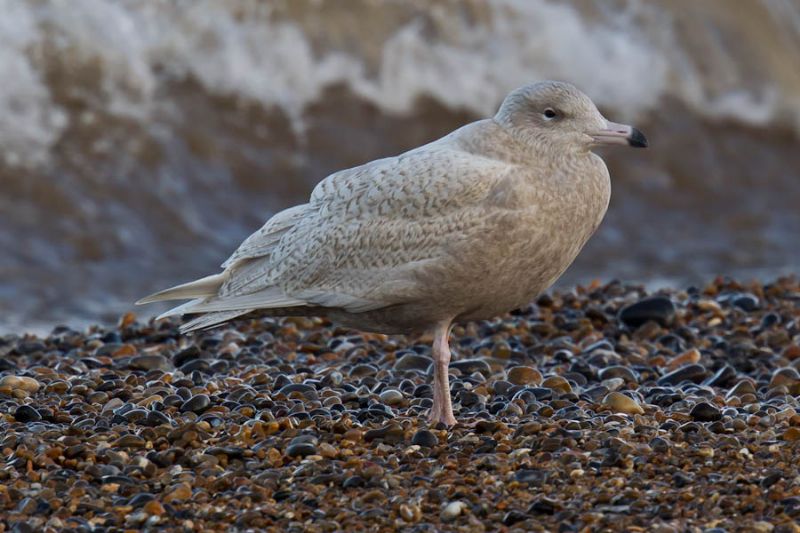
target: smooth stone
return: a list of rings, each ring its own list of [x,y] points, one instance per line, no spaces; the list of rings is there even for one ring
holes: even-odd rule
[[[478,372],[484,375],[491,375],[492,371],[489,365],[484,359],[468,359],[451,362],[448,368],[456,369],[460,371],[463,375],[467,375]]]
[[[704,381],[703,384],[714,387],[722,387],[724,386],[736,377],[736,372],[734,368],[727,364],[726,364],[718,370],[715,374]]]
[[[671,359],[666,366],[669,371],[672,371],[679,368],[684,365],[689,364],[694,364],[699,362],[701,358],[701,352],[693,347],[692,349],[687,350]]]
[[[342,487],[346,489],[347,488],[352,488],[361,487],[366,484],[366,480],[361,476],[356,475],[346,478],[343,482]]]
[[[454,501],[447,504],[441,513],[441,519],[447,522],[452,521],[460,515],[461,515],[463,510],[467,508],[467,504],[461,501]]]
[[[572,388],[568,381],[561,376],[550,376],[541,383],[541,387],[553,390],[557,390],[563,393],[572,393]]]
[[[303,383],[290,383],[279,389],[278,393],[287,396],[287,397],[293,393],[298,393],[308,400],[318,400],[318,393],[315,387],[311,385]]]
[[[149,411],[144,421],[144,424],[153,427],[164,424],[171,425],[171,421],[169,417],[163,413],[159,411]]]
[[[759,299],[755,295],[748,293],[742,293],[731,298],[730,303],[734,306],[746,312],[752,312],[757,310],[761,307]]]
[[[40,388],[41,384],[36,379],[25,376],[19,376],[7,375],[0,378],[0,387],[7,387],[13,390],[22,390],[29,393],[36,393]]]
[[[368,442],[377,439],[381,439],[390,444],[395,444],[404,440],[404,433],[403,428],[396,423],[392,422],[380,428],[369,430],[364,435],[364,440]]]
[[[735,397],[741,397],[746,394],[756,395],[757,393],[756,389],[751,381],[746,379],[738,382],[726,395],[726,400]]]
[[[134,507],[134,508],[142,506],[146,504],[151,501],[155,500],[155,495],[150,493],[140,493],[133,496],[128,500],[127,505]]]
[[[379,396],[382,403],[390,406],[399,405],[404,401],[404,397],[403,393],[395,389],[388,389],[381,392]]]
[[[630,383],[638,383],[639,377],[634,370],[627,367],[619,365],[614,365],[600,370],[597,377],[602,381],[614,378],[620,378]]]
[[[672,371],[658,379],[656,383],[659,385],[676,385],[684,381],[690,381],[694,383],[700,383],[707,376],[707,372],[706,368],[698,364],[689,364]]]
[[[143,370],[147,371],[156,369],[166,371],[172,370],[173,366],[170,360],[161,355],[140,355],[138,356],[132,357],[128,363],[128,367],[135,370]]]
[[[625,379],[618,377],[613,378],[604,380],[600,384],[610,391],[615,391],[621,389],[625,384]]]
[[[529,366],[517,366],[510,368],[507,372],[507,378],[509,382],[515,385],[528,385],[532,384],[539,385],[542,381],[542,374],[534,368]]]
[[[610,408],[615,412],[629,414],[644,414],[645,411],[637,401],[622,393],[614,391],[606,395],[603,399],[602,404]]]
[[[126,448],[141,448],[145,447],[146,443],[145,439],[133,434],[128,434],[120,437],[111,444],[115,447]]]
[[[198,359],[202,357],[202,353],[198,347],[193,345],[183,350],[182,350],[173,356],[172,360],[175,367],[180,367],[186,363],[192,360]]]
[[[790,389],[794,388],[800,381],[800,374],[797,369],[790,367],[783,367],[774,371],[769,382],[768,388],[772,389],[783,385]]]
[[[351,377],[356,377],[373,376],[379,371],[376,367],[370,364],[358,364],[351,369],[348,374]]]
[[[674,304],[668,297],[662,296],[653,296],[655,297],[646,298],[623,308],[619,313],[619,319],[627,326],[633,328],[637,328],[649,321],[653,321],[663,326],[667,326],[671,324],[674,319],[676,310]]]
[[[101,413],[111,412],[120,407],[125,403],[119,398],[113,398],[104,404],[101,410]]]
[[[286,454],[291,457],[304,457],[317,454],[317,448],[315,444],[311,442],[295,442],[286,447]]]
[[[651,440],[649,444],[653,451],[661,454],[667,452],[670,448],[670,443],[665,439],[661,437],[656,437]]]
[[[786,441],[793,442],[800,440],[800,428],[796,427],[790,427],[782,434],[782,439]]]
[[[200,414],[208,408],[210,404],[210,397],[205,394],[200,394],[194,396],[187,400],[181,405],[180,410],[182,412],[193,412]]]
[[[23,423],[34,422],[41,420],[42,418],[41,414],[34,408],[28,405],[23,405],[18,407],[14,413],[14,417],[16,421]]]
[[[412,445],[418,445],[422,447],[426,447],[430,448],[438,444],[438,438],[434,434],[434,433],[426,429],[419,429],[414,435],[411,441]]]
[[[407,353],[394,363],[394,369],[400,371],[416,370],[427,371],[432,363],[432,359],[431,358],[414,353]]]
[[[694,420],[704,422],[711,422],[719,420],[722,418],[721,411],[713,405],[707,402],[700,402],[694,406],[690,412],[690,415]]]

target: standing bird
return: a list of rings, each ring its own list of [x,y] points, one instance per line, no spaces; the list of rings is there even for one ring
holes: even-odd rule
[[[520,88],[507,95],[495,117],[468,124],[440,139],[400,155],[334,173],[317,185],[308,202],[279,212],[245,241],[222,266],[223,272],[153,294],[136,303],[141,304],[163,300],[192,299],[162,315],[201,314],[181,327],[182,332],[207,328],[260,308],[274,316],[322,315],[347,326],[375,332],[408,334],[433,331],[434,395],[429,422],[455,425],[449,387],[449,335],[453,322],[487,319],[525,305],[547,288],[567,269],[601,222],[610,200],[610,177],[603,160],[590,150],[601,143],[646,147],[647,140],[636,128],[607,121],[588,97],[569,83],[545,81]]]

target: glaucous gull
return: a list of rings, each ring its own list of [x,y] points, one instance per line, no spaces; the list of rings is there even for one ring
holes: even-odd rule
[[[429,417],[430,423],[456,424],[449,391],[448,369],[451,356],[448,339],[452,323],[490,318],[525,305],[550,286],[572,262],[598,226],[607,210],[610,194],[610,177],[603,160],[591,150],[602,143],[645,147],[648,141],[636,128],[607,121],[585,94],[566,82],[545,81],[516,89],[506,97],[495,117],[466,125],[442,138],[405,153],[331,174],[313,190],[309,202],[277,213],[262,228],[246,239],[222,266],[222,272],[156,293],[137,302],[141,304],[163,300],[192,299],[162,315],[201,314],[183,325],[182,332],[210,327],[257,309],[267,309],[271,316],[324,315],[336,322],[367,331],[407,334],[428,331],[433,333],[434,398]]]

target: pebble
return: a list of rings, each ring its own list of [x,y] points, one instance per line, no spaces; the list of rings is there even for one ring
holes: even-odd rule
[[[317,449],[316,445],[310,442],[304,442],[295,442],[289,445],[286,450],[286,454],[291,457],[304,457],[317,454]]]
[[[422,447],[430,448],[434,446],[438,445],[438,438],[430,431],[426,429],[419,429],[414,435],[411,441],[412,445],[418,445]]]
[[[704,422],[713,422],[721,419],[722,415],[719,409],[715,406],[707,402],[700,402],[693,407],[690,412],[690,415],[694,420]]]
[[[487,376],[491,374],[491,369],[488,363],[483,359],[467,359],[463,360],[450,362],[450,368],[459,370],[462,374],[467,375],[478,372]]]
[[[638,383],[639,379],[635,371],[628,367],[619,365],[615,365],[601,369],[598,374],[599,379],[604,381],[615,378],[620,378],[626,382],[631,383]]]
[[[667,326],[671,324],[674,319],[676,312],[675,306],[670,298],[662,296],[656,296],[641,300],[625,307],[619,312],[619,319],[627,326],[633,328],[637,328],[649,321],[653,321],[663,326]]]
[[[37,380],[33,378],[25,376],[19,376],[7,375],[0,378],[0,388],[8,388],[11,390],[20,390],[32,394],[38,392],[41,386]]]
[[[210,405],[210,399],[208,395],[204,394],[201,394],[194,396],[184,402],[180,407],[180,412],[194,412],[200,414],[204,412]]]
[[[430,428],[426,418],[432,402],[430,344],[416,338],[359,333],[318,318],[280,319],[256,316],[189,336],[178,335],[176,318],[153,323],[126,317],[124,330],[91,326],[85,333],[59,328],[47,337],[0,336],[0,462],[0,505],[12,519],[2,523],[12,531],[85,530],[281,530],[374,530],[557,531],[561,529],[643,531],[741,529],[741,516],[775,523],[776,532],[800,516],[800,498],[793,492],[791,472],[800,461],[800,415],[796,387],[800,365],[800,282],[789,277],[761,285],[719,279],[700,289],[663,293],[675,308],[672,319],[650,319],[634,327],[620,319],[619,302],[640,302],[648,298],[642,288],[615,282],[548,294],[533,305],[494,320],[453,326],[452,351],[465,359],[452,361],[450,381],[458,425],[447,430]],[[731,302],[732,295],[755,295],[759,307],[748,312]],[[749,479],[748,491],[729,492]]]
[[[608,407],[613,411],[618,413],[633,414],[644,414],[645,411],[639,403],[625,394],[618,392],[611,392],[603,398],[602,404]]]
[[[405,399],[403,393],[395,389],[388,389],[381,392],[379,396],[382,403],[391,406],[399,405],[403,403]]]
[[[447,504],[441,513],[441,519],[446,522],[452,521],[462,514],[462,512],[468,507],[465,503],[461,501],[455,501]]]
[[[130,369],[150,371],[148,370],[162,370],[167,371],[173,369],[171,362],[165,357],[161,355],[140,355],[131,358],[129,365]]]
[[[657,380],[657,385],[676,385],[684,381],[699,383],[707,376],[707,372],[706,368],[698,364],[690,364],[681,367],[673,371],[668,373]]]
[[[671,359],[667,365],[667,371],[673,371],[684,365],[693,364],[700,362],[701,356],[700,351],[695,348],[692,348]]]
[[[510,383],[517,385],[530,385],[532,384],[537,385],[542,383],[542,376],[539,371],[529,366],[516,366],[511,368],[507,372],[507,378]]]
[[[14,413],[14,417],[16,421],[23,423],[34,422],[41,420],[42,418],[41,414],[34,408],[28,405],[22,405],[17,408]]]
[[[409,353],[404,355],[394,363],[394,369],[400,371],[414,370],[427,371],[432,364],[432,359],[428,357],[412,353]]]

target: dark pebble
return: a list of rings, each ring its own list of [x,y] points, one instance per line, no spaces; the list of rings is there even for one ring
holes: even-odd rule
[[[130,498],[126,504],[135,508],[140,507],[151,501],[155,499],[154,495],[150,493],[138,493]]]
[[[515,510],[511,510],[505,514],[502,520],[503,524],[507,526],[511,526],[517,523],[525,520],[530,517],[523,512]]]
[[[707,373],[706,368],[698,364],[690,364],[679,368],[663,376],[657,380],[657,385],[675,385],[685,381],[690,381],[694,383],[700,383],[706,377]]]
[[[759,299],[755,296],[748,293],[737,295],[731,298],[730,301],[732,305],[747,312],[752,312],[757,310],[760,308],[760,304]]]
[[[726,364],[719,369],[716,373],[704,381],[702,384],[715,387],[724,387],[732,381],[736,376],[736,372],[732,366]]]
[[[419,429],[414,435],[411,442],[412,444],[430,448],[438,444],[438,439],[431,431],[424,429]]]
[[[42,418],[41,414],[34,408],[27,405],[23,405],[18,407],[14,413],[14,417],[16,421],[24,423],[35,422],[41,420]]]
[[[291,457],[303,457],[317,454],[317,449],[316,445],[310,442],[295,442],[286,447],[286,454]]]
[[[691,409],[690,415],[694,420],[704,422],[713,422],[721,419],[722,415],[718,408],[706,402],[700,402]]]
[[[414,353],[407,353],[395,362],[394,369],[400,371],[414,370],[427,371],[432,363],[432,359],[431,358]]]
[[[210,399],[208,395],[204,394],[200,394],[190,398],[183,403],[180,408],[180,412],[194,412],[199,414],[205,411],[210,406]]]
[[[449,366],[451,368],[458,369],[462,374],[467,375],[478,372],[487,376],[491,374],[491,369],[488,363],[482,359],[467,359],[465,360],[451,362]]]
[[[658,323],[663,326],[667,326],[671,324],[675,315],[675,307],[672,301],[668,298],[664,296],[657,296],[641,300],[625,307],[619,312],[619,319],[627,326],[633,328],[637,328],[649,321],[653,321]]]
[[[615,365],[599,370],[598,377],[601,381],[613,378],[621,378],[625,381],[631,383],[637,383],[639,379],[636,373],[628,367],[619,365]]]
[[[368,442],[377,439],[381,439],[390,444],[395,444],[401,442],[404,438],[404,432],[401,426],[395,423],[389,423],[380,428],[367,431],[364,435],[364,439]]]

